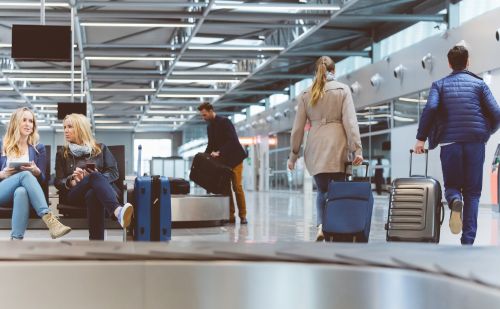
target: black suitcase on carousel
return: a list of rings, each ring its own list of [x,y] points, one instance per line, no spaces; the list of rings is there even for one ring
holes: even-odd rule
[[[171,202],[170,185],[167,177],[161,176],[142,176],[136,178],[134,186],[135,204],[135,220],[134,239],[138,241],[167,241],[171,239]]]
[[[190,182],[182,178],[175,178],[169,177],[168,179],[170,184],[171,194],[174,195],[186,195],[190,193]]]
[[[233,172],[231,168],[221,163],[219,159],[213,158],[210,154],[202,153],[198,153],[194,157],[190,173],[190,179],[205,189],[210,193],[219,194],[229,194],[230,190],[230,185]]]
[[[412,158],[413,150],[410,150],[410,169],[409,178],[401,178],[393,180],[389,203],[388,220],[385,229],[387,230],[386,241],[424,242],[439,243],[440,237],[440,228],[444,218],[444,210],[442,202],[442,193],[440,183],[436,180],[427,176],[428,156],[428,150],[425,150],[426,163],[425,172],[425,176],[418,176],[412,175]]]

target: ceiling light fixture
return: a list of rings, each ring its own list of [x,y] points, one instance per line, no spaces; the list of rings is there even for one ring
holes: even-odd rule
[[[232,50],[247,51],[245,50],[252,51],[280,51],[284,50],[284,47],[276,46],[254,46],[232,45],[216,45],[218,46],[212,45],[190,45],[187,49],[194,50]]]
[[[93,104],[129,104],[144,105],[150,103],[147,101],[117,101],[99,100],[95,100],[97,101],[92,101]]]
[[[21,81],[40,82],[71,82],[71,78],[43,78],[25,77],[10,77],[9,79],[12,81]],[[80,82],[82,80],[79,78],[74,78],[76,79],[72,79],[76,82]]]
[[[72,95],[69,93],[51,93],[29,92],[25,92],[24,95],[29,96],[49,97],[71,97]],[[85,96],[85,94],[75,93],[73,96],[74,97],[80,97]]]
[[[143,88],[131,88],[133,89],[125,88],[92,88],[91,91],[94,92],[153,92],[157,91],[155,89]]]
[[[250,75],[250,72],[246,72],[240,71],[240,72],[220,71],[198,71],[195,70],[191,71],[174,71],[173,70],[172,75],[209,75],[230,76],[246,76]]]
[[[279,11],[279,12],[291,10],[301,10],[324,11],[336,11],[340,10],[340,6],[336,5],[326,5],[322,4],[320,5],[310,4],[276,3],[235,3],[221,2],[217,2],[213,5],[212,9],[231,9],[247,11]]]
[[[114,23],[108,22],[110,23],[102,22],[82,22],[81,25],[88,27],[129,27],[152,28],[191,28],[195,26],[195,24],[185,23]]]
[[[8,6],[21,7],[40,7],[42,3],[38,2],[0,2],[0,7]],[[43,5],[46,7],[69,7],[69,3],[57,2],[47,2]]]
[[[86,56],[85,58],[86,60],[101,61],[167,61],[174,60],[174,57],[143,57],[123,56]]]
[[[221,95],[217,94],[161,94],[161,93],[157,95],[157,97],[164,98],[195,98],[206,97],[217,98]]]
[[[5,73],[10,73],[29,74],[71,74],[71,70],[44,70],[26,69],[6,69],[2,71]],[[74,74],[81,74],[81,71],[74,71]]]
[[[169,80],[165,80],[165,83],[177,84],[188,83],[201,83],[205,84],[220,83],[235,83],[239,82],[239,80],[231,79],[167,79]]]

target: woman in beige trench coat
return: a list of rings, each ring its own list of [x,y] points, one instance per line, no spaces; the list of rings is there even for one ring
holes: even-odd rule
[[[308,119],[311,125],[308,135],[304,153],[305,164],[309,173],[314,176],[318,191],[316,204],[318,233],[316,240],[320,241],[324,239],[322,230],[323,214],[329,182],[335,180],[344,179],[344,163],[354,156],[353,163],[357,165],[363,162],[361,140],[352,96],[348,86],[334,80],[335,64],[331,58],[322,55],[316,62],[316,73],[313,85],[305,90],[297,97],[298,107],[291,135],[291,151],[288,162],[288,168],[293,171],[303,141],[305,124]]]

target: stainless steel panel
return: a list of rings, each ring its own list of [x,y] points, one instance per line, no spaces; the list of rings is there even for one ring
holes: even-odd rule
[[[497,309],[500,302],[500,290],[450,277],[433,275],[420,272],[385,268],[296,263],[208,262],[169,262],[165,261],[135,262],[59,262],[5,262],[0,264],[0,283],[2,287],[2,305],[6,308],[53,308],[59,305],[74,308],[184,308],[214,308],[218,309],[235,308],[292,308],[393,309],[440,309],[444,308],[463,309],[475,308],[488,309]],[[38,291],[42,286],[55,288],[56,297],[26,297],[26,291]]]
[[[209,195],[173,195],[171,200],[172,218],[172,222],[199,221],[204,221],[229,220],[229,196]]]

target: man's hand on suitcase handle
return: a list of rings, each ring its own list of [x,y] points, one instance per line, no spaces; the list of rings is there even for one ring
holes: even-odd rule
[[[425,152],[425,141],[423,141],[417,140],[415,146],[414,145],[414,150],[416,154],[421,154]]]

